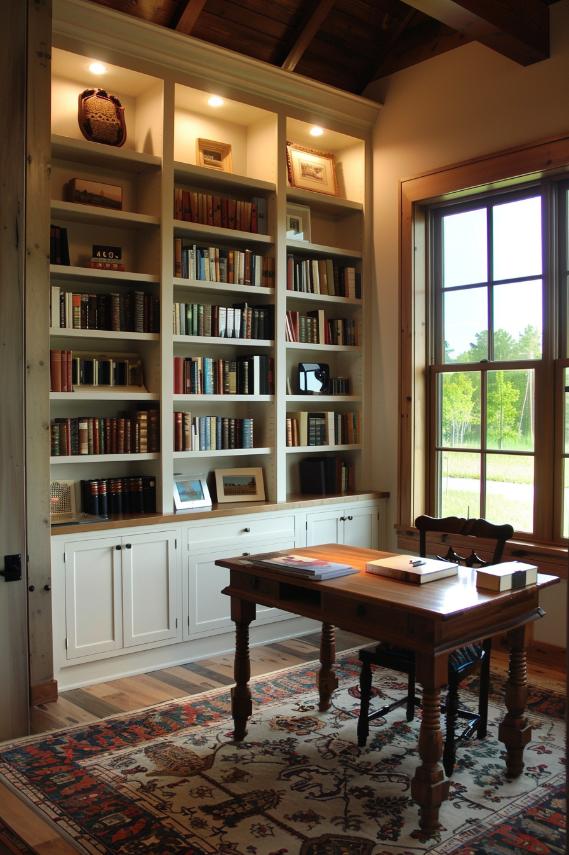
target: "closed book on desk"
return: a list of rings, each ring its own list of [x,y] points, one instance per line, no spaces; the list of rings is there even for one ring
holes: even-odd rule
[[[437,559],[419,558],[409,555],[401,555],[367,562],[365,572],[415,584],[422,584],[457,575],[459,566],[455,563],[442,561]]]
[[[496,592],[500,592],[528,586],[537,582],[537,566],[517,561],[510,561],[485,567],[477,570],[476,587],[485,590]]]
[[[280,554],[271,555],[270,553],[257,556],[251,556],[250,561],[267,568],[274,569],[293,575],[314,580],[326,580],[358,572],[350,565],[296,554],[278,555]]]

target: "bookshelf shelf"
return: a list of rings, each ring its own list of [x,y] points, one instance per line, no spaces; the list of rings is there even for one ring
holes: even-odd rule
[[[230,347],[236,346],[241,347],[270,348],[274,346],[274,340],[258,339],[243,339],[219,337],[203,336],[174,335],[173,340],[174,344],[199,345]]]
[[[90,390],[67,392],[50,392],[50,401],[63,401],[67,402],[82,401],[96,401],[100,402],[109,401],[120,404],[124,401],[160,401],[160,394],[146,391],[135,392],[131,391],[123,391],[117,386],[115,392],[109,391]]]
[[[160,169],[162,162],[160,157],[123,148],[118,148],[81,139],[75,139],[58,134],[52,134],[51,142],[53,159],[65,160],[106,169],[138,173],[142,173]]]
[[[329,445],[307,446],[286,446],[286,454],[309,453],[318,453],[336,451],[361,451],[362,447],[360,444],[345,444],[341,445]]]
[[[263,403],[271,403],[274,399],[273,395],[255,395],[243,394],[174,394],[174,403],[194,402],[213,403],[225,403],[229,402],[254,404]]]
[[[73,339],[96,340],[123,341],[154,342],[161,340],[159,333],[140,333],[127,331],[93,330],[61,328],[50,328],[50,337],[53,339]]]
[[[325,351],[336,352],[341,352],[359,354],[361,350],[360,346],[344,345],[295,342],[286,342],[286,346],[287,350]]]
[[[174,179],[176,183],[183,183],[202,188],[215,188],[216,192],[230,192],[242,190],[258,195],[263,194],[276,193],[276,187],[274,183],[237,174],[222,172],[191,164],[186,164],[177,161],[173,163]]]
[[[260,296],[266,296],[274,297],[275,289],[262,286],[252,286],[202,280],[187,279],[175,277],[173,281],[174,288],[186,289],[205,292],[212,296],[215,294],[240,294],[247,295],[254,299]]]
[[[52,456],[50,459],[50,465],[77,464],[82,464],[86,463],[91,464],[97,463],[120,462],[147,461],[160,460],[160,453],[109,454],[61,456]]]
[[[315,395],[287,394],[286,399],[286,403],[295,403],[312,404],[317,406],[322,403],[360,403],[362,400],[360,396],[350,395]]]
[[[274,241],[273,235],[269,235],[226,228],[181,220],[174,220],[174,232],[175,236],[184,237],[191,237],[202,240],[214,241],[219,240],[227,243],[234,242],[246,244],[253,244],[272,245]]]
[[[286,243],[287,249],[301,253],[327,256],[336,258],[357,259],[361,259],[363,255],[361,251],[313,243],[306,241],[302,241],[287,239]]]
[[[123,271],[107,270],[71,265],[62,265],[50,264],[50,275],[52,279],[78,281],[89,283],[116,285],[135,285],[160,284],[160,277],[152,274]]]
[[[153,228],[159,226],[160,218],[147,214],[118,210],[113,210],[71,202],[56,200],[51,201],[51,215],[53,219],[71,222],[136,229]]]
[[[225,457],[242,457],[263,455],[264,456],[274,453],[274,449],[270,447],[259,447],[257,448],[241,448],[217,450],[191,451],[174,451],[173,456],[177,459],[195,459]]]
[[[359,202],[297,188],[288,188],[287,193],[287,201],[294,203],[307,205],[313,210],[321,211],[329,216],[345,217],[346,214],[363,213],[363,204]]]
[[[287,290],[286,294],[288,301],[311,302],[318,304],[329,304],[362,307],[362,300],[355,298],[350,298],[339,296],[305,292],[291,290]]]

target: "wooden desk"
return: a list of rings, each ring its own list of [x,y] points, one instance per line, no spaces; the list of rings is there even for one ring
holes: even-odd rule
[[[469,642],[506,633],[510,651],[510,665],[505,697],[507,712],[499,730],[499,737],[507,749],[507,777],[519,777],[523,768],[523,750],[531,737],[531,729],[525,714],[527,695],[526,645],[528,624],[545,614],[539,606],[539,590],[560,580],[556,577],[539,574],[537,585],[498,594],[479,592],[475,586],[475,574],[470,569],[459,568],[459,576],[417,586],[364,573],[365,564],[370,558],[387,557],[390,553],[333,544],[294,550],[298,553],[350,564],[360,570],[358,574],[323,582],[310,581],[253,564],[249,558],[237,557],[215,562],[230,570],[230,583],[223,592],[231,597],[231,616],[236,625],[235,686],[232,690],[232,710],[235,740],[243,740],[252,707],[250,690],[249,625],[255,618],[257,603],[278,608],[322,622],[319,688],[321,712],[329,708],[331,695],[338,683],[334,670],[335,650],[335,627],[413,649],[416,655],[417,677],[423,688],[423,710],[418,747],[421,760],[411,784],[412,795],[419,806],[419,824],[426,838],[438,828],[439,807],[448,795],[449,783],[440,764],[443,742],[440,724],[440,691],[447,681],[448,653]]]

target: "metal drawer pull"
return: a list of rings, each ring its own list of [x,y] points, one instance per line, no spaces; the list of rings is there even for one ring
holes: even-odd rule
[[[347,517],[348,521],[352,521],[353,520],[353,516],[351,515],[350,515]]]
[[[132,545],[129,543],[126,544],[126,549],[131,549]]]
[[[248,552],[243,552],[242,555],[243,557],[247,557],[252,553]]]
[[[122,547],[120,546],[122,545],[116,545],[115,548],[115,550],[120,551]]]
[[[347,517],[345,516],[340,516],[339,520],[342,521],[346,521]]]
[[[242,533],[250,533],[251,530],[250,527],[246,527],[242,529]]]

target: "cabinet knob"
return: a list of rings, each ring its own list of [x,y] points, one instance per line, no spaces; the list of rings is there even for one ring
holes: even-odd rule
[[[250,556],[251,553],[249,552],[243,552],[242,555],[242,557],[246,557]]]
[[[51,591],[51,585],[48,583],[46,583],[43,588],[43,590],[47,592]]]
[[[346,521],[346,516],[340,516],[340,521]]]
[[[28,591],[30,592],[34,592],[35,590],[35,586],[32,584],[28,586]]]
[[[351,515],[350,514],[347,518],[348,521],[352,521],[353,520],[353,516]]]
[[[129,543],[128,542],[125,546],[126,549],[131,549],[132,547],[133,546]]]
[[[250,527],[246,527],[242,529],[242,533],[250,533],[251,530]]]
[[[120,546],[122,545],[118,544],[115,546],[115,550],[120,551],[122,547]]]

